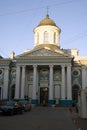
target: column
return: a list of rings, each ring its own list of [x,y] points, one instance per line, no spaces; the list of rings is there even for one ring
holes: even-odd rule
[[[82,66],[82,89],[85,89],[87,87],[86,82],[86,77],[87,79],[86,74],[86,67],[84,66]]]
[[[61,90],[61,99],[65,100],[65,65],[62,65],[62,77]]]
[[[15,97],[16,99],[19,98],[19,94],[20,82],[20,66],[17,66],[16,71],[16,84],[15,93]]]
[[[32,98],[32,104],[36,104],[37,100],[36,102],[37,98],[36,94],[37,88],[37,65],[32,66],[34,67],[33,70],[33,85]]]
[[[49,103],[54,104],[50,102],[54,102],[53,101],[54,96],[53,98],[54,94],[53,83],[53,65],[50,65],[50,70],[49,83]]]
[[[2,90],[3,88],[2,93],[3,97],[1,98],[6,99],[8,98],[8,90],[9,78],[9,68],[8,67],[4,69],[4,82],[3,86]]]
[[[71,65],[67,66],[67,98],[68,100],[72,100],[72,95],[71,82]]]
[[[24,92],[25,84],[25,66],[22,66],[22,74],[21,87],[21,98],[24,98],[24,94],[25,90]]]
[[[85,92],[85,90],[81,90],[81,100],[79,104],[78,104],[80,111],[79,113],[81,118],[86,119],[87,119],[87,97],[85,96],[87,96]],[[81,103],[81,104],[80,105],[80,103]]]

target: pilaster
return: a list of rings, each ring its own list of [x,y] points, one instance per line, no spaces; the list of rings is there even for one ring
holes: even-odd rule
[[[70,100],[72,99],[72,95],[71,82],[71,65],[67,66],[67,99]]]
[[[33,93],[32,98],[32,104],[37,104],[37,94],[36,96],[37,90],[37,65],[33,65],[33,90],[32,95]]]
[[[25,90],[24,92],[25,84],[25,66],[22,66],[22,74],[21,87],[21,98],[24,98],[24,94]]]
[[[86,67],[84,66],[82,66],[82,89],[86,89],[84,88],[87,87],[86,82]]]
[[[48,66],[50,67],[50,76],[49,81],[50,79],[49,84],[49,99],[52,99],[53,101],[53,65]]]
[[[65,100],[65,65],[62,65],[62,77],[61,90],[61,99],[64,100]]]
[[[4,68],[4,80],[3,89],[2,94],[3,92],[2,96],[3,94],[3,99],[7,99],[8,97],[8,90],[9,78],[9,67],[5,67],[7,68]]]
[[[54,104],[54,92],[53,79],[53,65],[49,65],[50,69],[49,80],[49,102],[48,100],[49,104]]]
[[[19,98],[19,94],[20,82],[20,66],[17,66],[16,71],[16,83],[15,94],[15,98]]]

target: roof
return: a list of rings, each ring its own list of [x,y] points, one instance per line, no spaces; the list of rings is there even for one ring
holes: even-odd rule
[[[47,25],[56,26],[57,27],[56,23],[51,19],[50,20],[48,13],[46,16],[46,18],[45,18],[40,22],[38,26],[42,26]]]

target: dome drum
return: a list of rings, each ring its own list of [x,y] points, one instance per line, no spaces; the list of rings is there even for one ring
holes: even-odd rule
[[[46,44],[53,44],[58,46],[59,48],[60,46],[59,42],[60,38],[60,32],[61,32],[60,28],[56,26],[55,22],[49,18],[49,15],[46,15],[46,18],[42,20],[39,24],[34,30],[35,42],[34,46],[36,47],[37,45]]]

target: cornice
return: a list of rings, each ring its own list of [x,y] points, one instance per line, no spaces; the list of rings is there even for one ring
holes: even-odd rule
[[[0,66],[4,65],[8,65],[12,62],[11,61],[10,59],[1,59],[0,62]]]
[[[16,59],[16,61],[21,60],[32,60],[30,59],[35,60],[33,59],[37,60],[35,59],[39,60],[40,58],[40,60],[47,59],[52,59],[50,60],[58,59],[56,60],[61,59],[63,60],[64,59],[68,60],[73,58],[72,57],[64,56],[30,56],[28,57],[20,57]]]
[[[23,59],[19,59],[15,62],[21,64],[22,63],[26,64],[27,66],[27,64],[40,63],[40,64],[43,63],[43,64],[50,63],[56,64],[65,63],[71,63],[71,59],[70,58],[66,59],[68,58],[64,59],[65,58],[58,58],[56,57],[54,58],[55,57],[51,58],[47,57],[49,58],[42,57],[44,58],[33,58],[25,59],[21,58]]]

